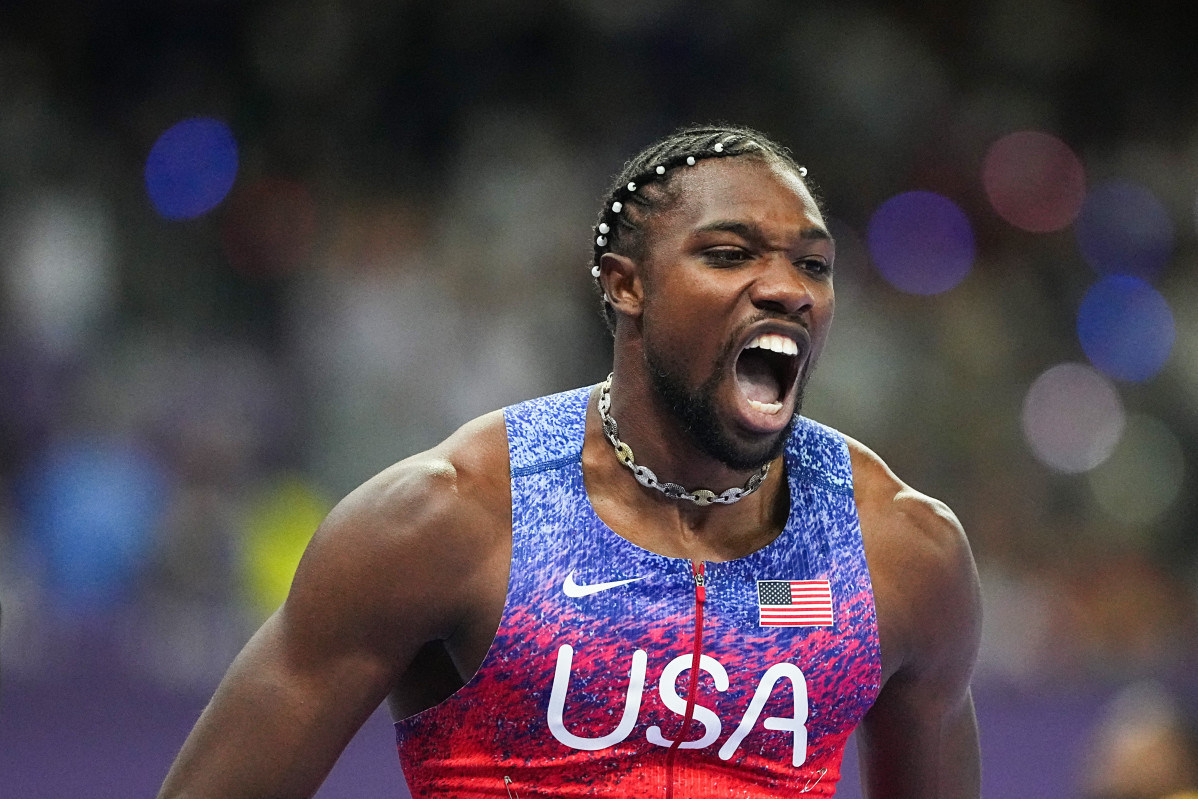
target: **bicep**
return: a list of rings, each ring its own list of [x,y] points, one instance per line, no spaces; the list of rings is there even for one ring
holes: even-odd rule
[[[962,695],[952,698],[893,679],[885,688],[858,731],[857,738],[862,787],[868,799],[976,799],[980,794],[980,759],[977,727],[971,692],[967,687]]]
[[[879,619],[886,611],[898,631],[898,664],[863,723],[858,739],[863,781],[870,799],[976,799],[980,790],[978,736],[970,682],[980,640],[981,612],[977,573],[966,537],[956,517],[943,505],[923,497],[898,497],[898,521],[889,540],[901,546],[901,553],[886,552],[889,569],[884,573],[886,607],[879,607]]]

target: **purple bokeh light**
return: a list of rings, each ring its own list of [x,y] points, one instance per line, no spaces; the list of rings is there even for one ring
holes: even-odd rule
[[[1165,298],[1144,280],[1126,275],[1112,275],[1098,281],[1084,296],[1079,311],[1077,325],[1078,335],[1084,351],[1093,365],[1112,378],[1134,382],[1143,382],[1155,376],[1164,366],[1170,355],[1175,335],[1173,314]]]
[[[1078,244],[1084,260],[1101,275],[1125,274],[1151,280],[1163,270],[1172,254],[1174,243],[1173,224],[1165,207],[1154,194],[1142,186],[1128,182],[1110,182],[1093,189],[1085,200],[1075,228]]]
[[[938,294],[953,288],[965,278],[972,266],[976,250],[972,227],[967,216],[954,202],[940,195],[925,191],[911,191],[891,197],[875,211],[869,223],[867,238],[870,252],[874,262],[885,279],[896,288],[905,292],[924,295]]]
[[[207,117],[194,117],[179,122],[167,129],[154,144],[147,158],[144,175],[146,188],[152,203],[159,214],[168,219],[179,220],[195,218],[213,209],[224,199],[233,185],[238,168],[238,157],[236,141],[225,122]]]

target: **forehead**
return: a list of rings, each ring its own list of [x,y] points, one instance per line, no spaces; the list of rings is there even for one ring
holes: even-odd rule
[[[799,176],[784,164],[754,158],[734,157],[702,160],[693,167],[681,169],[670,183],[676,201],[655,220],[658,232],[665,233],[672,229],[678,234],[716,220],[741,220],[785,232],[796,232],[814,227],[826,228],[817,203]]]

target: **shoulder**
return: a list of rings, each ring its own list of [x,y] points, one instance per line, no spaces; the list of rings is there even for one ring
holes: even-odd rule
[[[345,497],[318,528],[299,566],[287,604],[309,606],[354,601],[345,592],[350,585],[360,599],[359,616],[393,619],[398,605],[407,624],[415,624],[428,639],[448,636],[459,617],[470,612],[469,587],[493,559],[490,555],[510,544],[510,502],[507,445],[502,412],[493,412],[468,423],[435,448],[403,460],[371,478]],[[411,618],[413,607],[423,608],[423,618]]]
[[[371,478],[346,497],[329,516],[332,523],[367,521],[379,532],[392,531],[405,537],[420,536],[430,524],[438,528],[461,526],[459,520],[486,513],[507,499],[509,472],[506,436],[502,412],[497,411],[469,422],[436,447],[403,460]]]
[[[877,454],[861,443],[846,437],[852,462],[854,492],[878,610],[879,626],[883,643],[885,669],[970,671],[980,636],[980,593],[976,568],[966,535],[958,518],[946,504],[916,490],[899,479]]]

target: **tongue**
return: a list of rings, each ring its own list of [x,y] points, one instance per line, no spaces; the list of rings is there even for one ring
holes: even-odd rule
[[[776,377],[765,357],[750,350],[742,354],[736,364],[736,376],[739,387],[746,397],[760,403],[773,403],[781,400],[782,390]]]

